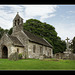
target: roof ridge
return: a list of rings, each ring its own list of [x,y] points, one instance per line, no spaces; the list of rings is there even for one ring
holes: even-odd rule
[[[43,39],[52,47],[53,47],[44,37]]]
[[[37,35],[26,30],[23,30],[33,35],[38,37],[39,38],[43,39],[43,38]]]
[[[41,37],[38,36],[26,30],[24,30],[24,32],[30,39],[30,41],[38,43],[49,47],[52,47],[50,44]]]
[[[10,35],[8,35],[11,40],[13,43],[14,44],[18,46],[23,46],[23,45],[19,40],[17,37]]]

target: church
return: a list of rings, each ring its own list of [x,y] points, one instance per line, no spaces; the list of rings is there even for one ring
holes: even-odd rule
[[[37,58],[37,59],[41,56],[46,55],[48,57],[53,57],[53,51],[52,47],[53,49],[52,45],[46,40],[47,39],[41,38],[25,30],[23,30],[23,18],[20,17],[18,12],[13,20],[13,30],[11,35],[5,34],[7,33],[3,34],[3,35],[0,41],[0,58],[9,58],[12,53],[18,52],[18,54],[21,53],[22,54],[22,58],[26,58],[24,57],[29,58]]]

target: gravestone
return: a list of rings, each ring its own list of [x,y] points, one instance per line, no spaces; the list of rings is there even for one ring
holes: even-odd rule
[[[12,53],[9,57],[8,59],[11,60],[17,61],[18,59],[18,53],[16,52],[14,53]]]
[[[66,45],[66,51],[62,52],[64,53],[64,58],[66,59],[70,59],[71,49],[69,47],[70,45],[68,40],[69,40],[68,36],[67,39],[64,40],[67,40]]]

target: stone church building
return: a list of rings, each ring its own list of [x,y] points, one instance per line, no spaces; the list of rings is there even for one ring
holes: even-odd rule
[[[23,30],[23,19],[19,16],[18,12],[13,20],[13,31],[11,35],[5,34],[3,34],[3,35],[0,42],[0,58],[9,58],[9,56],[13,53],[17,52],[19,53],[17,54],[22,53],[22,58],[26,58],[24,57],[29,58],[39,58],[40,56],[45,54],[45,55],[49,57],[53,57],[53,54],[52,45],[49,43],[43,38],[41,38],[25,30]]]

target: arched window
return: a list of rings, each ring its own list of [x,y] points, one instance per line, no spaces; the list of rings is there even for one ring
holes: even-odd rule
[[[51,49],[49,49],[50,53],[51,56]]]
[[[43,47],[40,47],[40,53],[42,56],[43,52]]]
[[[15,27],[16,25],[16,19],[15,21]]]
[[[19,48],[17,48],[17,53],[19,53]]]
[[[33,45],[33,53],[35,53],[36,47],[37,46]]]

